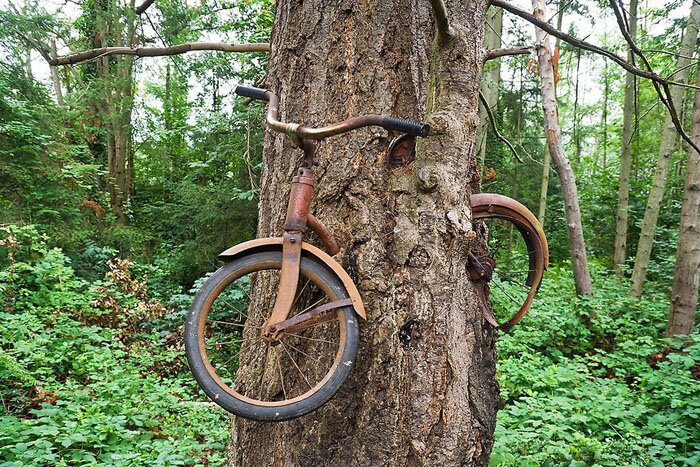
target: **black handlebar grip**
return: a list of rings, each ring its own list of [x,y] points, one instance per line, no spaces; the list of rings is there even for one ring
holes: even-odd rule
[[[406,133],[415,136],[425,137],[428,136],[430,128],[428,124],[400,118],[385,116],[382,120],[381,126],[386,129]]]
[[[234,92],[240,96],[267,101],[268,101],[268,97],[266,95],[267,90],[253,87],[239,86],[235,88]]]

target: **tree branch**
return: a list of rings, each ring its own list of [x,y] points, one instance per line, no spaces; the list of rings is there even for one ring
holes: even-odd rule
[[[433,10],[439,37],[441,42],[446,42],[453,36],[454,32],[450,25],[447,13],[447,8],[443,0],[430,0],[430,3]]]
[[[594,45],[576,38],[557,29],[550,25],[546,22],[538,19],[533,15],[512,5],[506,1],[502,0],[490,0],[490,4],[501,8],[513,14],[522,18],[543,30],[551,35],[560,39],[578,48],[598,54],[610,59],[632,74],[649,79],[659,84],[674,85],[696,89],[700,89],[700,87],[693,85],[671,81],[664,78],[652,71],[646,71],[632,65],[626,60],[614,53],[606,49]]]
[[[95,49],[59,57],[52,59],[47,53],[44,57],[50,65],[56,66],[73,64],[110,55],[132,55],[140,57],[168,56],[182,54],[192,51],[213,51],[236,52],[254,52],[258,51],[265,52],[270,52],[270,43],[264,43],[231,44],[199,42],[201,43],[188,43],[176,45],[169,47],[143,47],[139,48],[121,47],[106,47]]]
[[[529,54],[533,47],[522,46],[524,47],[506,48],[488,50],[485,55],[484,60],[485,61],[496,59],[504,56],[508,56],[525,54]]]
[[[510,150],[519,163],[523,163],[522,159],[519,155],[512,143],[500,133],[496,126],[495,118],[489,105],[486,99],[481,90],[479,90],[479,99],[486,111],[496,138],[503,142]]]
[[[667,107],[672,120],[675,127],[680,136],[696,151],[700,154],[700,149],[684,130],[673,101],[669,86],[668,81],[658,82],[653,81],[652,83],[663,104]],[[639,47],[635,44],[626,27],[623,16],[618,5],[615,0],[608,0],[615,14],[620,31],[627,42],[632,52],[638,56],[649,70],[652,70],[651,64]],[[663,94],[660,88],[663,87]],[[688,26],[690,28],[690,21]]]
[[[141,15],[143,13],[153,4],[155,0],[144,0],[142,4],[135,8],[135,12],[137,15]]]

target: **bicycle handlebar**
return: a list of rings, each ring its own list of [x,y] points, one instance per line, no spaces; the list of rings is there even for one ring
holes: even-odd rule
[[[271,91],[253,87],[237,86],[234,91],[238,95],[268,102],[267,124],[275,131],[288,134],[290,136],[305,139],[319,140],[327,137],[345,133],[358,128],[369,126],[379,126],[391,131],[398,131],[415,136],[426,137],[429,133],[429,125],[420,122],[388,116],[378,115],[367,115],[359,117],[353,117],[338,123],[324,127],[318,128],[305,127],[295,123],[286,123],[278,120],[279,98]]]

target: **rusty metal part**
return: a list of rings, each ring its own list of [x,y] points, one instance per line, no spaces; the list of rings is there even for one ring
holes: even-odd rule
[[[283,237],[282,252],[283,250],[280,278],[275,302],[271,316],[268,319],[263,325],[263,336],[268,337],[273,334],[271,327],[285,320],[286,319],[293,304],[296,293],[299,278],[302,246],[302,237],[301,232],[284,232]]]
[[[307,220],[308,226],[316,233],[319,238],[324,244],[332,256],[336,255],[340,251],[340,247],[335,240],[332,235],[319,219],[312,214],[308,212]]]
[[[530,210],[519,202],[513,199],[503,195],[492,193],[471,194],[470,201],[475,218],[493,217],[486,214],[488,212],[502,213],[506,215],[509,213],[515,213],[527,220],[527,222],[535,231],[542,244],[542,252],[544,256],[544,268],[548,268],[549,258],[549,253],[547,239],[541,224]]]
[[[270,91],[267,91],[268,109],[266,120],[269,127],[275,131],[280,133],[284,133],[295,139],[303,139],[318,140],[350,131],[359,128],[369,126],[381,126],[384,117],[380,115],[369,115],[351,118],[339,123],[319,128],[303,127],[296,123],[287,123],[279,121],[279,97]]]
[[[467,269],[474,284],[476,293],[479,299],[478,301],[484,318],[492,325],[497,328],[499,327],[494,315],[493,311],[490,306],[489,297],[490,290],[488,284],[492,277],[493,272],[495,268],[495,263],[491,257],[478,257],[469,251],[468,256]]]
[[[313,182],[311,169],[306,167],[301,167],[292,181],[286,217],[283,229],[286,231],[298,231],[302,232],[306,230],[308,212],[313,192]]]
[[[391,142],[387,151],[387,163],[390,168],[394,168],[406,166],[415,160],[415,145],[416,141],[414,136],[405,134],[396,138]]]
[[[333,271],[342,282],[350,297],[354,308],[356,312],[361,318],[366,320],[366,314],[362,300],[356,286],[350,277],[340,264],[325,252],[316,246],[303,242],[302,245],[302,254],[325,265]],[[251,240],[234,246],[219,254],[219,258],[224,261],[231,261],[243,254],[280,249],[283,242],[282,237],[269,237]]]
[[[273,334],[273,338],[278,338],[284,332],[296,332],[307,328],[333,319],[336,316],[331,312],[338,308],[348,306],[352,306],[352,300],[349,298],[331,302],[317,307],[307,312],[298,314],[275,325],[270,326],[270,330]]]
[[[519,309],[506,323],[500,324],[500,328],[506,330],[511,328],[520,321],[528,310],[542,281],[544,272],[548,268],[549,254],[547,240],[543,230],[536,218],[525,206],[513,199],[502,195],[490,193],[473,194],[470,199],[473,213],[473,219],[483,219],[494,218],[501,219],[511,222],[520,232],[528,248],[529,260],[529,270],[525,285],[531,287],[524,302]],[[477,293],[481,293],[481,298],[488,304],[488,289],[479,292],[479,280],[477,280]],[[489,315],[485,312],[487,319]]]
[[[239,272],[239,276],[231,277],[221,283],[207,298],[202,308],[197,325],[197,333],[198,345],[206,369],[209,374],[216,382],[221,387],[229,394],[245,402],[266,406],[280,406],[300,401],[308,398],[320,390],[326,382],[328,376],[321,380],[307,392],[293,398],[276,401],[265,401],[253,399],[238,392],[227,384],[219,377],[211,363],[206,348],[205,339],[207,335],[206,330],[206,321],[213,303],[222,291],[231,283],[243,275],[263,269],[256,269],[258,265],[254,264]],[[271,248],[279,248],[283,238],[262,238],[243,243],[227,250],[223,254],[229,251],[235,250],[234,255],[260,250],[265,251]],[[338,321],[340,332],[337,352],[332,365],[327,371],[327,375],[332,375],[341,363],[342,355],[346,339],[346,321],[342,319]],[[319,253],[332,262],[334,261],[322,251],[305,243],[303,247],[312,247],[314,255]],[[337,292],[331,288],[323,288],[323,292],[330,297],[337,298]],[[353,299],[353,305],[357,312],[357,304]],[[313,281],[320,284],[322,281]],[[349,292],[348,284],[346,288]]]

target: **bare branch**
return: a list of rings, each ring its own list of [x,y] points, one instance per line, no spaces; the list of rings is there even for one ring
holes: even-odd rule
[[[143,13],[153,4],[155,0],[144,0],[142,4],[135,8],[135,12],[137,15],[141,15]]]
[[[479,97],[480,101],[486,110],[489,119],[496,138],[503,142],[510,150],[519,163],[523,163],[522,159],[519,155],[515,148],[510,141],[501,134],[497,128],[495,118],[489,105],[481,90],[479,92]]]
[[[453,36],[454,32],[449,23],[449,20],[447,14],[447,8],[443,0],[429,0],[435,16],[436,26],[441,42],[447,42]]]
[[[665,80],[662,82],[651,81],[663,104],[667,107],[672,120],[675,127],[680,136],[696,151],[700,154],[700,149],[684,130],[674,104],[668,82]],[[628,31],[622,14],[616,0],[608,0],[615,14],[620,31],[627,42],[632,52],[638,56],[649,70],[652,70],[651,64],[641,50],[634,42]],[[664,88],[662,93],[660,87]]]
[[[532,47],[522,46],[524,47],[506,48],[488,50],[485,55],[484,60],[485,61],[491,60],[506,56],[519,55],[528,54],[532,51]]]
[[[497,6],[513,14],[522,18],[538,27],[551,35],[560,39],[578,48],[598,54],[610,59],[626,70],[638,76],[643,77],[660,84],[673,85],[696,89],[700,89],[700,87],[693,85],[671,81],[664,78],[652,71],[646,71],[636,67],[620,56],[606,49],[594,45],[576,38],[557,29],[550,25],[546,22],[538,19],[533,15],[512,5],[506,1],[502,0],[490,0],[491,5]]]
[[[144,47],[140,48],[120,47],[105,47],[72,54],[52,59],[48,54],[44,57],[50,65],[58,66],[62,65],[73,64],[110,55],[132,55],[140,57],[168,56],[182,54],[193,51],[213,51],[236,52],[254,52],[258,51],[265,52],[270,52],[270,43],[264,43],[232,44],[218,43],[202,43],[188,43],[176,45],[169,47]]]

